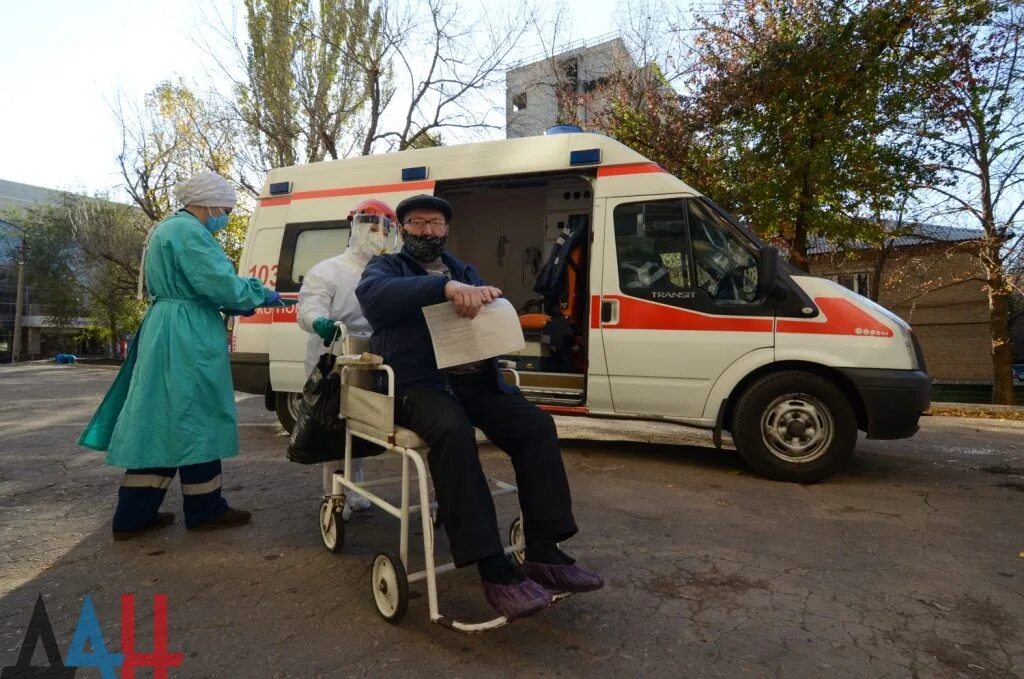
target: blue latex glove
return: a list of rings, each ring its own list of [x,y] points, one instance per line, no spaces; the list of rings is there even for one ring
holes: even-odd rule
[[[285,308],[293,306],[297,304],[297,300],[284,298],[276,291],[268,288],[264,288],[265,295],[265,299],[263,303],[258,306],[266,308],[272,307],[277,308]]]
[[[264,288],[265,292],[265,299],[262,305],[263,307],[283,306],[281,303],[282,299],[280,294],[276,291],[268,288]]]
[[[335,338],[338,332],[338,329],[333,321],[324,317],[319,317],[314,320],[312,326],[314,331],[324,340],[325,344],[330,344]]]

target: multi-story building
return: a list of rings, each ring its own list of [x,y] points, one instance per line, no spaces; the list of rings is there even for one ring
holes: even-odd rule
[[[76,352],[85,348],[79,338],[82,329],[89,324],[84,320],[77,320],[70,326],[58,326],[49,322],[44,300],[35,299],[31,286],[26,285],[24,291],[21,324],[21,361],[49,357],[60,352]],[[0,219],[0,362],[11,362],[13,350],[18,273],[17,255],[19,246],[17,226]],[[20,208],[27,208],[33,205],[59,203],[65,198],[65,192],[8,181],[0,179],[0,213],[8,214]]]
[[[565,123],[578,123],[593,129],[588,123],[594,112],[599,110],[602,105],[600,86],[616,74],[633,71],[638,68],[620,37],[602,36],[588,45],[584,43],[571,45],[560,54],[530,61],[509,69],[506,74],[506,133],[508,138],[538,135],[554,125]]]

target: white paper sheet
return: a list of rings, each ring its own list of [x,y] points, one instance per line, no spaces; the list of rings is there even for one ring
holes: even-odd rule
[[[483,306],[474,320],[458,316],[453,303],[447,302],[422,308],[431,335],[437,366],[441,369],[487,359],[521,350],[525,347],[525,341],[515,309],[506,299],[501,298]]]

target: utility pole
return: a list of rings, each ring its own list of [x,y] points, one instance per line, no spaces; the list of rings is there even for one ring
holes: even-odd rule
[[[17,283],[14,322],[12,350],[11,360],[12,364],[20,361],[21,357],[22,320],[24,297],[24,280],[25,254],[24,243],[22,243],[19,253]]]

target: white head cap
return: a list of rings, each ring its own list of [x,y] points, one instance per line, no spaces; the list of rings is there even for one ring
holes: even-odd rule
[[[188,179],[177,184],[175,188],[175,197],[181,205],[194,205],[206,207],[234,208],[237,203],[236,193],[227,181],[217,173],[210,171],[205,171],[195,175]]]

